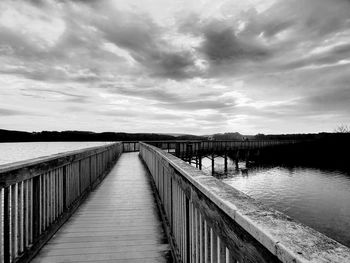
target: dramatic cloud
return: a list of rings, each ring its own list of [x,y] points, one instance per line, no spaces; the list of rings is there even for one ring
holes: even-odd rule
[[[51,129],[79,129],[100,131],[159,132],[188,132],[200,134],[216,132],[237,131],[244,133],[266,133],[331,131],[341,123],[350,123],[350,2],[346,0],[293,0],[205,1],[187,0],[176,1],[152,0],[138,1],[104,0],[75,1],[71,0],[33,0],[29,1],[5,0],[0,2],[0,122],[3,128],[32,130]]]

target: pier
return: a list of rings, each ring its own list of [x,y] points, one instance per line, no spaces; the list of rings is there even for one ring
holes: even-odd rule
[[[207,142],[208,147],[204,148],[205,142],[120,142],[114,144],[45,157],[25,162],[0,166],[0,212],[1,262],[162,262],[350,262],[350,249],[314,230],[277,211],[268,208],[250,197],[193,167],[174,155],[183,153],[184,155],[205,149],[210,153],[214,148],[218,151],[235,147],[235,142]],[[267,146],[262,142],[246,142],[245,146],[250,149]]]

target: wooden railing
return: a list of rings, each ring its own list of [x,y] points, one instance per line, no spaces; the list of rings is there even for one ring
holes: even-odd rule
[[[152,145],[169,152],[174,152],[176,156],[180,156],[185,155],[192,154],[196,155],[202,153],[214,152],[217,153],[224,151],[248,150],[259,149],[267,147],[280,145],[293,144],[298,142],[295,140],[252,140],[248,141],[240,140],[218,141],[200,141],[150,141],[145,143]]]
[[[122,152],[122,143],[115,143],[109,145],[85,149],[31,160],[23,162],[0,166],[0,262],[28,262],[33,256],[71,215],[88,194],[100,181]]]
[[[268,208],[239,191],[187,164],[178,158],[146,143],[140,143],[140,156],[148,168],[153,179],[168,235],[171,241],[177,262],[291,262],[350,262],[350,249],[314,230],[297,222],[283,214]]]
[[[139,150],[139,142],[137,141],[124,141],[122,142],[123,146],[123,152],[138,152]]]
[[[196,140],[190,141],[178,140],[180,141],[175,140],[173,141],[145,141],[143,142],[149,144],[166,151],[175,153],[176,155],[189,154],[187,153],[196,154],[202,152],[215,152],[235,150],[250,149],[258,149],[266,147],[279,145],[292,144],[298,142],[294,140],[257,140],[245,141],[241,140],[219,141],[202,141]],[[139,141],[123,141],[123,152],[135,152],[140,150]]]

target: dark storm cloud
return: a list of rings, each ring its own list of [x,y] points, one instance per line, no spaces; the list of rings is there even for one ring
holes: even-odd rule
[[[151,17],[144,13],[119,11],[108,1],[60,1],[66,5],[63,16],[65,29],[55,46],[45,48],[37,45],[37,41],[32,40],[27,36],[4,27],[0,27],[0,45],[8,45],[12,51],[11,57],[17,57],[29,63],[40,61],[47,66],[46,72],[19,72],[19,74],[35,79],[39,79],[38,75],[45,76],[45,80],[51,78],[56,79],[54,72],[49,67],[70,59],[71,64],[93,64],[102,59],[106,62],[126,63],[122,58],[101,48],[102,44],[107,41],[113,43],[119,48],[126,50],[133,59],[141,66],[143,71],[154,77],[176,79],[186,79],[200,74],[196,68],[194,55],[188,50],[180,50],[174,47],[170,42],[163,39],[166,29],[155,23]],[[62,77],[56,80],[63,81],[66,77]],[[85,80],[79,78],[75,81]],[[35,6],[39,6],[39,0]],[[28,65],[33,69],[32,65]]]
[[[235,31],[225,23],[215,22],[211,22],[210,24],[205,26],[203,30],[204,38],[203,44],[201,50],[209,59],[215,63],[226,62],[230,61],[235,62],[238,60],[251,60],[258,61],[265,58],[268,58],[269,52],[267,48],[257,43],[253,43],[252,41],[248,41],[235,35]]]
[[[313,0],[307,1],[289,0],[287,1],[278,1],[265,11],[259,12],[252,8],[242,12],[234,17],[230,16],[217,20],[210,18],[200,19],[198,15],[193,14],[179,24],[179,30],[184,33],[202,37],[203,41],[197,50],[207,58],[210,66],[208,74],[212,77],[233,74],[238,75],[247,72],[255,73],[268,72],[273,72],[277,70],[288,70],[300,68],[311,65],[335,63],[342,59],[349,57],[348,43],[343,43],[325,50],[316,55],[312,53],[313,49],[327,45],[343,34],[348,40],[350,36],[350,22],[349,18],[350,8],[350,2],[346,0]],[[227,14],[230,10],[225,10]]]
[[[187,50],[177,50],[168,42],[162,38],[165,33],[165,29],[156,24],[148,15],[141,13],[123,13],[113,9],[114,13],[110,15],[108,20],[99,20],[95,21],[95,26],[102,32],[104,37],[116,45],[128,51],[135,61],[141,64],[146,71],[152,76],[175,79],[184,79],[198,74],[194,64],[194,56]]]

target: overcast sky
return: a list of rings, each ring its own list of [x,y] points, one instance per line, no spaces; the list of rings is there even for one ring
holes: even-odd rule
[[[221,132],[237,131],[245,134],[310,132],[333,131],[339,124],[350,124],[350,0],[281,0],[277,1],[257,0],[232,0],[224,1],[202,0],[91,0],[70,1],[58,0],[7,1],[0,0],[0,128],[34,131],[45,130],[76,130],[207,134]]]

